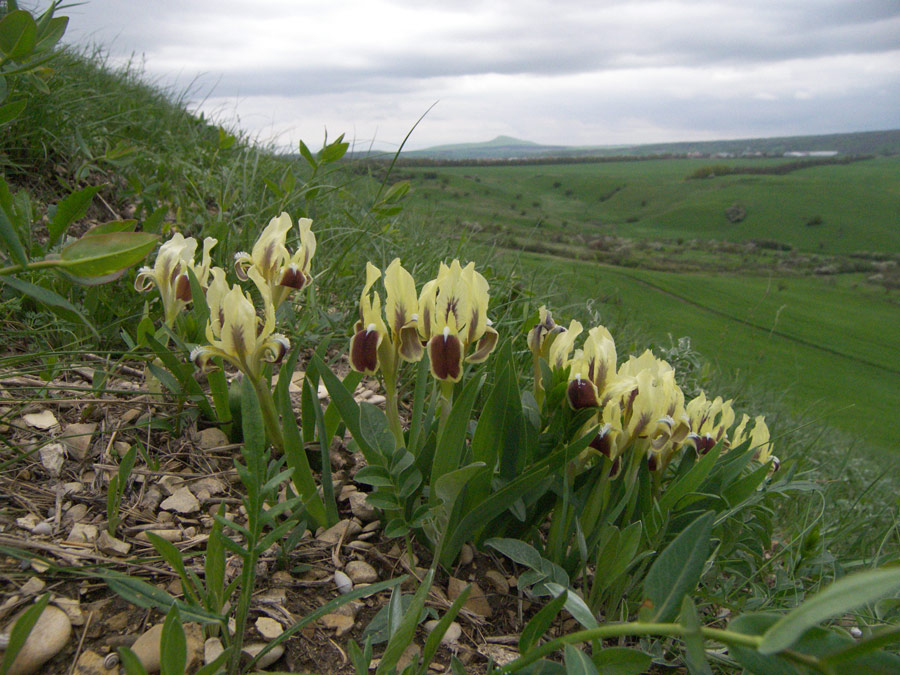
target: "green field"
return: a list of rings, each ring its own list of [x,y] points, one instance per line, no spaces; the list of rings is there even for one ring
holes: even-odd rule
[[[900,299],[896,291],[868,281],[884,261],[871,263],[872,256],[849,256],[852,251],[880,251],[889,269],[896,269],[900,240],[900,158],[881,158],[845,165],[815,167],[781,175],[732,175],[700,180],[685,180],[696,168],[726,160],[663,160],[564,165],[455,167],[403,170],[413,183],[415,208],[454,231],[464,225],[475,241],[521,251],[522,272],[548,279],[565,305],[593,302],[603,320],[621,326],[632,324],[663,346],[673,337],[690,336],[693,345],[723,374],[776,393],[805,421],[852,434],[874,450],[898,451],[900,435],[889,421],[900,407]],[[745,206],[748,216],[741,223],[730,223],[723,213],[735,201]],[[782,160],[727,160],[730,166],[769,166]],[[812,215],[821,215],[822,225],[805,225]],[[748,245],[749,240],[769,240],[766,246]]]
[[[727,241],[774,240],[816,254],[844,254],[860,251],[900,252],[900,157],[870,159],[851,164],[808,168],[781,175],[729,175],[691,181],[685,178],[701,167],[723,164],[732,167],[771,167],[788,162],[780,159],[676,159],[552,165],[470,166],[404,169],[402,174],[414,183],[416,204],[431,208],[434,216],[447,224],[465,224],[477,229],[540,233],[539,238],[564,241],[610,235],[640,239],[671,240],[711,239]],[[745,219],[732,224],[724,211],[736,203],[747,209]],[[807,224],[818,215],[823,221],[818,225]]]

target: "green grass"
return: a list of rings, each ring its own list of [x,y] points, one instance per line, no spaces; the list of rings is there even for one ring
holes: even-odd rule
[[[775,240],[811,253],[844,254],[859,251],[900,252],[900,231],[896,226],[900,202],[900,157],[873,159],[850,164],[808,168],[781,175],[731,175],[699,180],[685,180],[698,168],[718,163],[734,167],[767,167],[787,162],[779,159],[689,160],[653,160],[561,165],[412,168],[403,170],[415,183],[414,203],[433,212],[436,218],[449,223],[474,223],[491,230],[500,226],[508,231],[539,227],[544,238],[583,236],[589,240],[603,235],[666,240],[712,239],[737,242],[762,239]],[[741,223],[731,223],[725,216],[725,209],[738,202],[746,208],[747,216]],[[806,225],[815,215],[824,218],[822,225]]]

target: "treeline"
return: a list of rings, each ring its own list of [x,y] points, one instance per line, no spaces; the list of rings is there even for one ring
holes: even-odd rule
[[[857,155],[852,156],[809,159],[781,163],[773,166],[732,166],[725,164],[708,165],[700,167],[686,177],[690,180],[710,178],[726,175],[748,174],[757,175],[784,175],[802,169],[828,165],[843,165],[865,160],[872,159],[873,155]]]

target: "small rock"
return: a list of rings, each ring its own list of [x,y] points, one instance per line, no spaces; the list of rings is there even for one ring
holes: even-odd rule
[[[323,384],[319,384],[317,392],[318,397],[320,401],[325,401],[328,397],[328,392],[326,386]]]
[[[8,671],[8,675],[28,675],[37,671],[45,663],[62,650],[68,641],[72,631],[71,622],[63,611],[53,606],[47,606],[33,627],[25,643]],[[10,629],[21,616],[22,611],[10,625]]]
[[[202,490],[207,492],[210,496],[224,493],[227,487],[223,481],[213,477],[206,477],[193,482],[191,485],[192,490],[198,492]]]
[[[25,516],[17,518],[16,521],[17,526],[30,532],[32,532],[37,525],[42,520],[37,515],[30,513]]]
[[[32,534],[36,536],[47,536],[51,534],[53,529],[49,522],[44,521],[37,524],[32,530]]]
[[[90,450],[93,435],[97,427],[97,423],[76,423],[67,426],[61,439],[69,449],[74,457],[81,461],[87,457]]]
[[[146,670],[150,673],[157,672],[160,668],[161,655],[160,651],[163,623],[159,623],[144,632],[133,644],[131,648]],[[197,623],[187,623],[183,625],[187,646],[187,658],[186,671],[191,671],[195,665],[199,663],[204,654],[204,644],[202,628]]]
[[[477,583],[472,583],[468,598],[464,606],[465,609],[485,618],[490,617],[492,613],[492,609],[485,596],[482,590]],[[451,600],[455,600],[460,594],[466,586],[466,582],[454,577],[449,578],[447,595]]]
[[[474,551],[470,544],[463,544],[461,548],[460,553],[459,561],[460,565],[465,566],[471,564],[474,558]]]
[[[75,675],[109,675],[110,671],[105,666],[105,658],[91,650],[86,650],[81,655],[76,663],[74,671]]]
[[[519,652],[499,644],[486,643],[478,646],[477,651],[485,657],[493,660],[496,665],[502,666],[512,662],[519,657]]]
[[[111,536],[106,530],[102,530],[97,540],[97,546],[98,550],[109,555],[120,556],[126,556],[130,550],[132,545]]]
[[[258,669],[264,669],[277,661],[284,654],[284,647],[280,644],[275,646],[256,662],[254,667]],[[268,646],[267,643],[252,643],[244,646],[242,651],[247,654],[252,658],[259,654],[262,650]]]
[[[185,481],[182,477],[175,475],[166,475],[159,480],[158,483],[159,487],[164,491],[166,495],[170,495],[174,494],[176,490],[184,486]]]
[[[292,575],[288,572],[283,570],[279,570],[274,573],[271,578],[273,584],[280,586],[290,586],[294,584],[294,579]]]
[[[354,626],[354,617],[336,613],[330,613],[324,615],[319,619],[323,625],[327,628],[335,630],[337,637],[341,637],[349,632]]]
[[[461,625],[454,620],[448,627],[441,639],[441,643],[447,645],[459,643],[458,642],[462,634]],[[424,627],[430,633],[436,628],[439,622],[438,620],[432,620],[425,622]]]
[[[60,443],[53,443],[41,447],[40,451],[41,463],[53,477],[58,477],[66,457],[66,452],[64,446]]]
[[[345,568],[346,574],[354,583],[372,583],[378,581],[378,574],[374,567],[368,563],[363,561],[355,560],[348,563]]]
[[[362,530],[361,526],[353,520],[346,519],[341,521],[317,535],[316,539],[321,542],[329,544],[336,544],[341,540],[348,542],[357,534]]]
[[[28,581],[21,587],[20,592],[26,595],[33,595],[39,593],[47,584],[37,576],[28,579]]]
[[[283,626],[277,621],[268,617],[260,617],[255,621],[255,626],[260,635],[267,640],[273,640],[283,633]]]
[[[349,576],[338,569],[334,574],[334,581],[340,593],[345,594],[350,592],[353,587],[353,582]]]
[[[373,405],[383,405],[386,400],[385,396],[378,394],[374,394],[369,397],[367,402]]]
[[[498,594],[504,595],[509,594],[510,586],[503,574],[496,570],[490,570],[484,574],[485,581],[488,581]]]
[[[79,522],[84,518],[87,513],[87,504],[79,503],[70,507],[63,516],[63,523],[74,523]]]
[[[224,649],[220,639],[216,637],[211,637],[206,640],[204,644],[204,664],[208,665],[217,659],[222,653]]]
[[[400,657],[396,665],[396,672],[401,672],[421,654],[421,649],[419,645],[413,642],[406,648]]]
[[[207,450],[222,447],[230,444],[230,439],[221,429],[214,427],[201,430],[199,434],[198,448]]]
[[[72,527],[67,538],[68,542],[83,543],[91,543],[97,540],[99,533],[99,528],[94,525],[77,522]]]
[[[187,514],[194,513],[200,510],[200,506],[199,502],[191,491],[186,487],[179,487],[171,496],[167,498],[160,504],[160,508],[165,510],[174,511],[183,514]]]
[[[171,543],[182,541],[182,532],[177,529],[161,529],[159,530],[148,530],[139,532],[135,537],[136,540],[145,541],[149,541],[148,533],[151,533]]]
[[[83,483],[76,481],[68,482],[63,484],[63,496],[71,494],[77,494],[81,493],[84,489]]]
[[[369,522],[377,518],[377,511],[374,507],[370,506],[366,500],[367,493],[359,491],[354,491],[349,494],[349,500],[351,511],[356,517],[365,522]]]
[[[51,411],[47,410],[43,410],[38,413],[31,413],[23,415],[23,419],[26,424],[32,427],[42,430],[49,430],[58,425],[58,421]]]
[[[155,512],[159,506],[162,496],[160,489],[155,486],[150,486],[145,492],[140,502],[141,507],[151,512]]]
[[[57,597],[52,601],[55,606],[65,612],[70,621],[73,626],[80,626],[84,625],[85,621],[84,613],[81,609],[80,602],[76,599],[72,599],[64,597]]]

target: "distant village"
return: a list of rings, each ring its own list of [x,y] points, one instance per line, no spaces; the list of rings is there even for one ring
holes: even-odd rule
[[[687,158],[732,158],[739,157],[743,158],[766,157],[780,156],[792,158],[827,158],[837,156],[840,151],[832,150],[810,151],[788,151],[779,155],[757,151],[748,151],[750,150],[739,153],[729,152],[703,153],[701,152],[691,152],[687,153]]]

